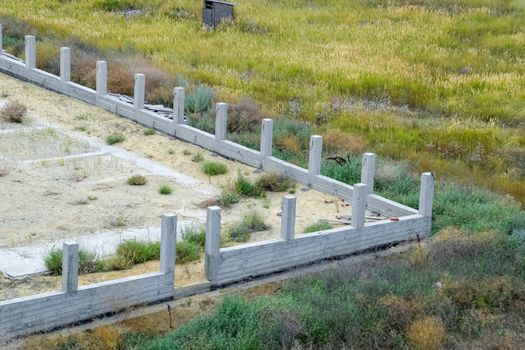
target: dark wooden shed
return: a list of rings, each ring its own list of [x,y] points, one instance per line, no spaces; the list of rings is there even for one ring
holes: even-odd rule
[[[228,2],[213,0],[204,0],[203,2],[202,19],[203,23],[207,26],[214,28],[220,24],[222,20],[233,19],[234,15],[234,4]]]

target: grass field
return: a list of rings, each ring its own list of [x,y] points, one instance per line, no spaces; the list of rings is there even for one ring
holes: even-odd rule
[[[191,89],[202,84],[211,86],[215,92],[215,99],[235,103],[246,97],[256,101],[265,115],[286,117],[310,122],[315,132],[334,137],[340,131],[345,133],[349,146],[345,151],[372,150],[389,158],[408,161],[415,171],[432,170],[442,179],[448,178],[510,194],[523,203],[525,199],[525,10],[524,1],[480,0],[321,1],[242,1],[236,9],[237,20],[215,31],[205,30],[200,23],[200,1],[146,1],[141,0],[35,1],[4,0],[0,15],[25,23],[7,24],[4,45],[17,42],[17,35],[9,35],[26,28],[39,35],[39,64],[55,71],[59,45],[70,45],[82,48],[93,56],[91,64],[81,63],[92,70],[95,58],[108,58],[117,72],[110,83],[115,92],[132,92],[131,71],[145,71],[150,83],[150,100],[170,101],[171,85],[184,85]],[[143,15],[125,19],[119,11],[128,8],[143,9]],[[20,53],[20,43],[9,48]],[[93,75],[84,82],[93,84]],[[169,82],[154,85],[154,81]]]

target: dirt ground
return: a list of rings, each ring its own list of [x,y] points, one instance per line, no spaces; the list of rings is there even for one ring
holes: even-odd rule
[[[103,110],[0,74],[0,91],[5,91],[7,95],[2,97],[3,102],[18,100],[28,107],[28,116],[22,126],[0,122],[0,166],[5,175],[0,177],[0,198],[7,199],[0,201],[0,248],[45,243],[64,238],[73,238],[83,234],[160,224],[159,217],[162,213],[173,212],[184,218],[192,218],[204,224],[205,210],[197,205],[203,201],[215,198],[225,186],[232,183],[239,172],[252,179],[258,178],[260,171],[235,161],[227,160],[198,147],[157,133],[149,136],[144,134],[146,128]],[[307,226],[321,219],[334,219],[337,214],[349,214],[351,209],[333,197],[297,185],[297,214],[296,229],[299,233]],[[268,193],[266,199],[245,199],[229,208],[223,210],[222,217],[224,228],[250,211],[256,210],[272,228],[268,231],[253,234],[252,241],[279,237],[281,201],[285,193]],[[0,299],[9,298],[56,289],[60,283],[58,277],[38,276],[14,281],[0,276]],[[81,285],[156,270],[158,263],[147,263],[126,271],[81,276]],[[202,172],[202,162],[192,162],[192,156],[199,153],[204,160],[212,159],[227,164],[228,174],[209,177]],[[189,184],[140,166],[140,159],[149,161],[182,174],[196,182]],[[180,284],[202,278],[202,262],[188,267],[183,266],[176,268]],[[144,186],[128,186],[125,179],[136,172],[145,175],[149,182]],[[111,147],[105,145],[105,137],[116,132],[125,135],[125,141]],[[167,182],[173,189],[172,195],[159,195],[158,186]],[[139,160],[127,159],[119,156],[120,151],[128,151]]]

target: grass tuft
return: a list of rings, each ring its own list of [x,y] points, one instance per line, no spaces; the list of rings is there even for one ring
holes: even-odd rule
[[[303,233],[309,233],[321,231],[331,229],[333,228],[333,225],[325,221],[321,220],[319,222],[312,224],[304,228]]]
[[[7,103],[1,108],[0,113],[4,121],[12,123],[22,123],[24,118],[27,113],[27,107],[21,103],[17,101],[12,101]]]
[[[158,192],[163,195],[168,195],[172,193],[172,190],[170,186],[166,184],[161,184],[163,185],[160,185]]]
[[[263,175],[256,180],[256,186],[260,187],[263,190],[274,192],[284,192],[295,187],[295,183],[291,180],[285,175],[277,173],[269,173]]]
[[[244,216],[241,221],[233,224],[228,228],[227,233],[227,239],[236,242],[245,242],[249,240],[251,233],[267,230],[271,227],[265,223],[263,218],[256,212],[252,211]]]
[[[146,184],[147,183],[147,179],[144,176],[140,175],[134,175],[127,179],[127,184],[133,186],[142,186]]]
[[[121,143],[125,141],[125,136],[119,133],[115,133],[108,135],[106,138],[106,142],[108,145],[112,145],[117,143]]]
[[[227,168],[226,164],[212,161],[206,161],[203,166],[203,172],[209,176],[213,176],[225,174],[227,173]]]

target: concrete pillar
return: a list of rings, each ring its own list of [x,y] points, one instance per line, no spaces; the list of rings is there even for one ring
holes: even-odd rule
[[[67,293],[74,292],[78,290],[78,268],[79,248],[77,243],[63,243],[62,258],[62,291]]]
[[[32,69],[36,68],[36,41],[35,36],[31,35],[26,35],[25,38],[25,57],[26,69]]]
[[[352,215],[351,218],[351,225],[356,228],[363,228],[365,223],[366,203],[366,197],[368,189],[367,185],[360,183],[353,185]]]
[[[273,120],[267,118],[262,120],[261,130],[260,151],[262,157],[268,157],[272,156],[273,129]]]
[[[175,89],[174,87],[174,92],[173,97],[174,95],[173,104],[173,122],[175,122],[179,124],[183,124],[185,123],[184,118],[185,96],[185,89],[182,87],[176,87]]]
[[[310,138],[310,146],[309,155],[308,170],[310,175],[319,175],[321,170],[322,148],[322,137],[318,135],[312,135]]]
[[[60,77],[63,82],[69,82],[71,78],[71,64],[70,49],[67,47],[61,47],[60,50]]]
[[[208,280],[213,283],[217,281],[217,275],[220,261],[219,260],[220,256],[219,255],[221,235],[221,207],[213,206],[207,209],[206,233],[205,248],[205,274]]]
[[[293,240],[295,235],[296,208],[296,196],[288,195],[283,198],[282,205],[281,228],[281,239],[289,241]]]
[[[375,165],[376,155],[373,153],[364,153],[362,159],[361,179],[361,183],[367,184],[368,192],[369,194],[373,193],[374,181]]]
[[[0,56],[3,55],[3,27],[1,23],[0,26]]]
[[[96,92],[99,96],[108,94],[107,93],[107,62],[105,61],[97,61],[96,66]]]
[[[143,74],[137,73],[139,74],[135,74],[134,81],[135,81],[134,90],[134,107],[138,109],[143,109],[144,107],[145,93],[145,75]]]
[[[216,109],[215,132],[215,136],[216,140],[226,140],[227,136],[227,118],[228,104],[224,103],[217,103],[216,105]]]
[[[430,172],[426,172],[421,174],[420,194],[419,201],[419,214],[426,217],[431,217],[432,215],[433,200],[434,192],[434,182],[435,184],[434,174]]]
[[[160,272],[166,274],[174,274],[175,269],[176,253],[176,246],[177,224],[177,216],[174,214],[165,214],[161,216],[161,240],[160,263]]]

